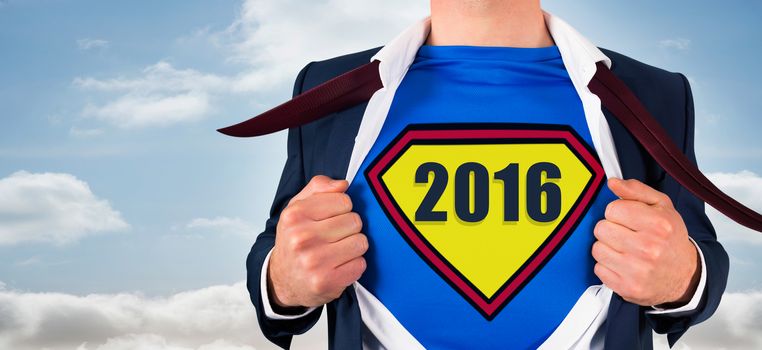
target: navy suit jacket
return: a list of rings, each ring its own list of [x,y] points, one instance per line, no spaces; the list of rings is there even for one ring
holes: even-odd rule
[[[702,250],[706,263],[707,283],[700,306],[694,311],[678,317],[645,314],[647,308],[627,302],[615,293],[610,304],[606,324],[606,349],[652,349],[652,330],[662,334],[666,333],[671,346],[691,326],[708,318],[716,310],[726,285],[729,265],[727,253],[716,239],[715,230],[704,212],[704,203],[682,187],[653,160],[614,116],[604,108],[603,112],[610,126],[624,179],[637,179],[667,194],[681,215],[691,236]],[[298,320],[271,320],[264,315],[259,280],[264,259],[273,246],[279,214],[291,197],[298,193],[312,177],[319,174],[335,178],[344,178],[360,123],[367,105],[366,101],[316,121],[288,131],[287,158],[265,229],[257,238],[247,258],[248,287],[261,330],[268,339],[284,349],[289,347],[293,335],[304,333],[317,323],[323,307]],[[694,144],[694,108],[690,87],[684,75],[670,72],[648,65],[613,51],[601,49],[612,61],[612,72],[624,81],[665,129],[690,160],[695,163]],[[347,288],[339,298],[327,304],[329,348],[361,350],[361,316],[354,288]],[[307,64],[298,74],[293,91],[294,96],[332,78],[368,62],[381,47],[370,49]]]

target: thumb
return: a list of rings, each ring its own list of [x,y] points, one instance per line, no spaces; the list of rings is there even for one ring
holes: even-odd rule
[[[346,191],[349,185],[348,181],[341,179],[331,179],[330,177],[322,175],[315,175],[310,181],[302,190],[289,201],[290,204],[295,201],[304,199],[317,193],[340,192]]]
[[[629,179],[625,180],[617,178],[610,178],[607,184],[609,188],[614,194],[623,199],[628,200],[640,201],[649,205],[658,205],[667,206],[671,205],[669,197],[665,194],[655,189],[636,179]]]

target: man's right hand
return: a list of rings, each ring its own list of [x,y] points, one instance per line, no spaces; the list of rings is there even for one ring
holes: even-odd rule
[[[347,180],[333,180],[325,176],[319,175],[312,178],[302,191],[292,198],[281,213],[276,229],[275,244],[270,257],[267,280],[271,302],[283,307],[309,307],[322,305],[339,297],[345,288],[360,278],[366,267],[366,262],[362,256],[368,249],[368,238],[361,233],[362,223],[360,216],[352,211],[352,203],[350,197],[344,193],[348,187]]]

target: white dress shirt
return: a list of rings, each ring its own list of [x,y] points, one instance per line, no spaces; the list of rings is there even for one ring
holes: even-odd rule
[[[566,22],[544,10],[544,18],[550,34],[558,47],[571,80],[581,100],[592,140],[607,177],[622,178],[618,159],[608,123],[601,109],[600,99],[586,87],[596,71],[596,62],[602,61],[611,68],[611,60]],[[431,17],[426,16],[408,27],[373,56],[369,61],[380,60],[379,71],[383,87],[372,95],[365,110],[354,145],[345,179],[351,183],[365,157],[378,136],[391,104],[396,90],[413,61],[420,46],[424,44],[430,31]],[[584,292],[559,326],[542,345],[539,349],[602,349],[605,337],[604,323],[613,291],[603,284],[591,286]],[[379,300],[356,281],[353,285],[357,295],[363,323],[363,346],[364,350],[389,349],[423,349],[422,345],[416,340]],[[688,304],[674,309],[659,309],[655,307],[647,313],[677,315],[695,310],[702,296],[706,280],[706,270],[704,258],[700,248],[696,245],[701,261],[701,273],[698,288]],[[260,280],[265,316],[272,319],[294,319],[302,317],[315,310],[314,306],[301,315],[280,315],[272,310],[267,293],[266,276],[269,260],[269,253],[265,259]]]

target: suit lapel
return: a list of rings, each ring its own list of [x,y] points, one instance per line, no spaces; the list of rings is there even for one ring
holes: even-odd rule
[[[664,174],[642,147],[618,119],[606,108],[602,107],[603,113],[608,123],[617,153],[623,179],[635,179],[656,187],[662,178],[658,173]],[[641,317],[640,306],[625,301],[614,292],[609,305],[606,324],[605,349],[639,349],[648,345],[641,342],[642,338],[640,332],[649,328],[642,325],[645,320]],[[612,66],[612,71],[619,76],[615,62]]]
[[[308,174],[323,174],[332,178],[340,179],[345,177],[355,141],[363,115],[367,105],[367,101],[310,124],[303,133],[310,148],[303,150],[312,153],[311,157],[312,161],[305,165]],[[362,320],[356,292],[353,286],[348,286],[339,298],[331,302],[327,306],[329,349],[343,349],[362,350]]]
[[[626,302],[614,292],[610,302],[607,314],[606,326],[605,349],[637,349],[639,340],[637,330],[637,319],[631,319],[638,316],[637,306]],[[638,150],[639,146],[634,139],[619,121],[607,109],[602,108],[604,115],[608,121],[619,160],[623,179],[635,178],[641,181],[645,180],[645,173],[642,168],[642,153]]]
[[[302,150],[309,155],[306,159],[311,159],[304,164],[307,176],[321,174],[332,178],[341,179],[345,177],[359,127],[365,109],[367,105],[367,101],[308,124],[302,127],[302,137],[304,145],[309,145]]]
[[[358,300],[354,287],[348,286],[339,298],[330,302],[327,306],[327,316],[329,349],[345,349],[362,350],[362,322]]]

